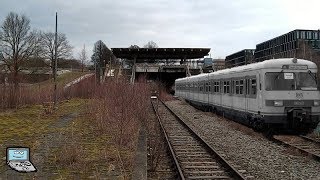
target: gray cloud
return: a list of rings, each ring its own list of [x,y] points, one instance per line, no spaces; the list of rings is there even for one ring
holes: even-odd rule
[[[0,7],[0,22],[2,22],[6,15],[11,11],[19,13],[23,13],[30,17],[31,21],[32,27],[46,31],[54,31],[54,26],[55,12],[58,11],[59,25],[58,30],[66,34],[71,44],[75,47],[74,52],[75,58],[85,43],[89,54],[91,54],[93,44],[98,40],[102,40],[109,47],[127,47],[132,44],[137,44],[141,46],[150,40],[155,41],[161,47],[207,47],[212,48],[212,53],[213,57],[222,57],[245,48],[254,48],[256,44],[273,37],[297,28],[309,28],[318,29],[317,16],[316,12],[311,12],[306,8],[301,8],[301,3],[297,0],[290,1],[284,0],[280,2],[276,0],[264,1],[247,0],[227,1],[201,0],[134,0],[128,1],[94,0],[87,1],[81,0],[75,1],[57,0],[53,1],[45,0],[27,0],[23,1],[19,0],[5,0]],[[312,0],[312,7],[319,7],[320,3],[316,0]]]

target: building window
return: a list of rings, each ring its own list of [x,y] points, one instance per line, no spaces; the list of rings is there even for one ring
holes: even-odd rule
[[[305,31],[301,31],[301,39],[306,39]]]
[[[307,39],[312,39],[312,32],[311,31],[307,31]]]
[[[295,33],[296,35],[296,39],[300,39],[300,31],[296,31]]]

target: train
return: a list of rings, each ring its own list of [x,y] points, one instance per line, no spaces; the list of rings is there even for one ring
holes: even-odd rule
[[[234,120],[252,127],[256,130],[289,130],[295,132],[306,133],[317,127],[319,122],[320,108],[320,93],[317,80],[317,65],[309,60],[293,58],[282,58],[280,59],[272,59],[241,66],[221,70],[214,72],[176,79],[175,82],[175,95],[198,107],[215,112],[227,118]]]

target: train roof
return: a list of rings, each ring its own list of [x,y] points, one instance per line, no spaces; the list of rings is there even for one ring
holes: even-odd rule
[[[275,59],[267,60],[260,62],[250,64],[236,67],[225,69],[210,73],[200,74],[194,76],[177,79],[176,81],[184,80],[189,79],[191,80],[195,78],[201,78],[209,75],[226,74],[232,72],[240,72],[246,70],[262,69],[275,68],[282,68],[283,65],[307,65],[308,67],[308,69],[317,69],[317,67],[315,63],[308,60],[301,59],[297,59],[297,61],[295,64],[292,60],[296,58],[282,58],[280,59]]]
[[[237,72],[247,70],[261,69],[276,68],[282,68],[283,65],[307,65],[308,67],[308,69],[316,69],[317,67],[315,63],[307,60],[301,59],[297,59],[297,61],[295,64],[292,60],[296,58],[282,58],[280,59],[275,59],[267,60],[260,62],[250,64],[221,70],[209,74],[221,74],[233,72]]]

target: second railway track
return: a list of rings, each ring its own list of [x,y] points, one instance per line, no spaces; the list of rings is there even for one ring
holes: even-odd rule
[[[315,159],[320,161],[320,143],[318,140],[311,138],[307,136],[303,136],[287,135],[276,135],[278,136],[273,136],[273,139],[287,146],[289,146],[299,150],[300,151],[307,154],[311,156]]]
[[[152,104],[155,112],[156,112],[160,125],[164,132],[166,139],[177,169],[179,175],[179,179],[250,179],[254,176],[250,176],[245,170],[237,168],[231,165],[230,162],[227,162],[223,155],[218,153],[201,138],[190,128],[180,119],[162,102],[157,100],[153,100]]]

